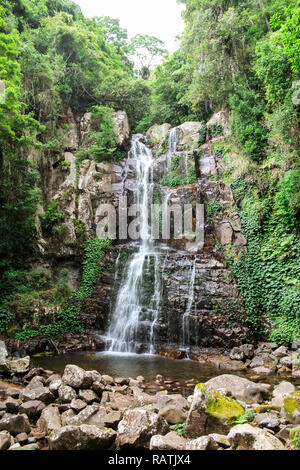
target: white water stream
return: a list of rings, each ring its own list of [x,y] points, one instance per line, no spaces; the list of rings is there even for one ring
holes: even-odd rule
[[[132,137],[131,149],[128,155],[128,159],[136,161],[136,186],[135,200],[139,208],[139,217],[140,239],[137,250],[126,263],[121,284],[111,316],[110,325],[106,337],[109,352],[136,353],[139,344],[148,344],[147,352],[151,354],[155,353],[155,326],[157,322],[161,304],[162,294],[161,251],[156,246],[151,236],[151,226],[148,215],[153,199],[153,165],[154,161],[151,150],[142,143],[143,135],[137,134]],[[196,271],[196,257],[190,271],[190,280],[187,305],[182,319],[182,345],[189,345],[189,317],[194,297],[194,287]],[[169,134],[169,148],[167,154],[167,169],[171,168],[172,155],[176,152],[178,140],[178,128],[172,128]],[[163,190],[163,204],[167,206],[172,192]],[[188,164],[188,156],[186,152],[186,173]],[[116,263],[118,271],[120,252]],[[165,256],[163,270],[167,259]]]
[[[157,318],[161,295],[161,281],[159,273],[159,267],[160,257],[155,248],[154,241],[151,237],[151,227],[148,217],[149,209],[152,203],[153,191],[152,165],[153,161],[151,150],[141,143],[142,135],[138,134],[133,136],[129,158],[137,161],[137,181],[136,202],[139,206],[139,215],[141,240],[137,251],[131,258],[116,301],[107,337],[110,344],[109,351],[135,352],[137,343],[141,341],[142,335],[148,336],[149,346],[149,352],[154,353],[154,329]],[[145,282],[144,275],[151,268],[150,261],[154,260],[153,266],[154,270],[154,292],[148,305],[143,304],[142,294]]]

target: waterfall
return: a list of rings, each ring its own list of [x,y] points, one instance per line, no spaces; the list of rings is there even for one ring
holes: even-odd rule
[[[172,154],[176,153],[178,141],[178,128],[176,127],[169,130],[169,145],[167,155],[167,168],[170,169],[171,169],[171,164]]]
[[[185,169],[186,177],[187,179],[189,175],[188,172],[188,152],[186,152],[185,157]]]
[[[176,127],[174,128],[172,128],[169,133],[169,151],[175,153],[177,148],[178,140],[178,128]]]
[[[159,270],[160,255],[155,250],[154,242],[151,237],[151,228],[148,217],[148,211],[152,203],[153,193],[152,165],[153,161],[152,152],[141,141],[143,135],[137,134],[132,137],[131,148],[128,157],[137,161],[137,179],[136,202],[140,207],[139,213],[141,240],[137,251],[128,261],[112,315],[109,330],[107,334],[107,339],[110,343],[109,350],[121,352],[135,352],[138,342],[149,342],[149,348],[148,352],[153,353],[154,349],[155,324],[157,320],[161,293],[161,282]],[[150,272],[151,286],[154,290],[150,300],[143,300],[145,277]],[[151,269],[151,260],[154,260],[154,287]],[[144,341],[145,335],[148,341]]]
[[[185,346],[190,344],[189,318],[191,312],[191,308],[194,300],[194,288],[196,273],[196,264],[197,258],[195,257],[193,263],[190,268],[190,279],[188,295],[188,299],[185,311],[183,316],[182,323],[182,346]]]

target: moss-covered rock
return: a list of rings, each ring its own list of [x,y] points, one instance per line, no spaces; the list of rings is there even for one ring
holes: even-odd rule
[[[234,421],[243,415],[245,411],[242,405],[233,399],[222,395],[221,393],[208,390],[205,384],[199,382],[195,388],[193,400],[184,430],[184,436],[191,438],[214,433],[227,434],[232,426]]]
[[[272,411],[281,411],[281,407],[276,405],[270,405],[264,404],[266,405],[260,405],[257,407],[256,407],[255,411],[257,414],[260,413],[266,413]]]
[[[220,419],[232,420],[238,418],[244,414],[244,409],[241,405],[231,398],[225,397],[217,392],[214,394],[210,394],[211,398],[209,402],[206,410],[209,416]]]
[[[290,423],[296,424],[300,424],[300,391],[297,391],[292,393],[284,399],[282,411],[283,416],[284,416],[288,419]]]

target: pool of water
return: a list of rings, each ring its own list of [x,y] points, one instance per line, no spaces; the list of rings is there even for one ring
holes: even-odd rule
[[[190,360],[175,360],[153,355],[144,355],[113,353],[89,352],[78,352],[55,356],[48,356],[32,357],[32,367],[40,366],[45,369],[52,370],[58,373],[62,373],[67,364],[75,364],[87,370],[97,370],[102,374],[106,374],[115,377],[131,377],[144,376],[146,391],[149,393],[164,389],[167,389],[173,392],[179,392],[185,395],[191,394],[196,383],[200,382],[204,382],[223,373],[239,375],[250,379],[249,372],[236,372],[226,371],[219,369]],[[267,382],[275,384],[285,379],[276,375],[259,379],[262,382]],[[172,383],[156,383],[156,374],[163,375],[164,381]],[[186,381],[194,381],[189,383]]]

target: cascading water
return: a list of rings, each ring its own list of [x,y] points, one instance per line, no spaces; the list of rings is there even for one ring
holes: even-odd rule
[[[182,347],[189,346],[190,342],[190,336],[189,319],[191,311],[191,309],[194,299],[194,289],[196,273],[196,264],[197,258],[195,257],[190,269],[190,277],[189,275],[190,281],[188,295],[188,299],[185,311],[183,316],[182,323]]]
[[[176,127],[174,128],[172,128],[169,132],[169,145],[167,155],[167,168],[170,169],[171,169],[171,164],[172,156],[175,152],[176,153],[178,141],[178,128]]]
[[[137,178],[136,202],[139,207],[139,215],[141,240],[137,251],[129,260],[125,270],[125,275],[122,281],[122,286],[119,292],[113,312],[107,338],[110,344],[109,350],[119,352],[136,352],[137,344],[146,336],[149,347],[148,352],[153,353],[154,349],[155,324],[157,320],[162,288],[159,270],[160,257],[154,246],[154,242],[151,236],[151,227],[149,223],[148,214],[153,199],[152,152],[141,141],[142,135],[138,134],[133,136],[128,158],[136,160]],[[145,276],[153,266],[154,272],[154,290],[150,298],[145,303],[144,290],[146,281]]]
[[[185,154],[185,171],[186,177],[187,179],[189,175],[188,168],[188,156],[189,158],[188,153],[187,151]]]

